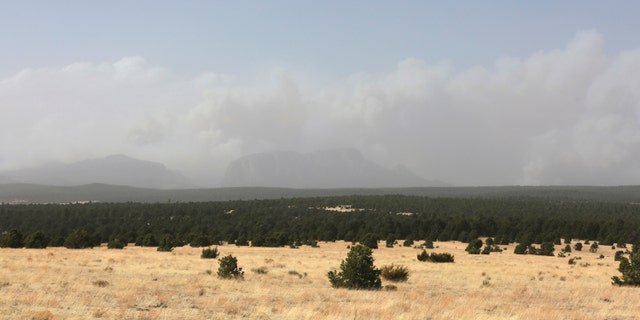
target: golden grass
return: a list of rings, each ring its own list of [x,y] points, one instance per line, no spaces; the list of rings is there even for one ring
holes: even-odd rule
[[[201,248],[179,247],[170,253],[157,252],[154,248],[127,247],[123,250],[108,250],[104,247],[84,250],[72,250],[61,248],[37,249],[0,249],[0,318],[5,319],[269,319],[603,319],[634,319],[640,316],[640,288],[622,288],[611,286],[611,276],[618,275],[611,248],[601,247],[598,253],[574,252],[572,256],[582,256],[577,265],[568,265],[568,258],[513,255],[513,244],[504,252],[487,255],[468,255],[464,250],[465,244],[458,242],[434,243],[440,247],[429,251],[454,253],[456,262],[452,264],[436,264],[416,261],[416,256],[421,250],[403,247],[374,249],[375,263],[377,267],[393,263],[407,266],[410,272],[409,281],[394,284],[398,290],[366,291],[353,291],[331,288],[326,275],[329,270],[337,269],[348,251],[346,242],[320,243],[320,248],[302,247],[298,249],[219,246],[222,255],[233,254],[245,272],[245,281],[216,279],[217,260],[200,258]]]

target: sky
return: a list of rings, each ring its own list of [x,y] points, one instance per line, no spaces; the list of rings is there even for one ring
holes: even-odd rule
[[[389,167],[401,164],[421,176],[463,186],[488,185],[609,185],[640,184],[640,70],[639,3],[631,1],[261,1],[4,1],[0,16],[0,144],[0,172],[56,161],[69,162],[120,154],[163,163],[206,185],[216,185],[230,161],[248,154],[281,150],[309,152],[332,148],[356,148],[376,163]]]

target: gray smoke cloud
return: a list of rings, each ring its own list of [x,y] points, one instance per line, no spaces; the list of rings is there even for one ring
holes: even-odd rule
[[[118,153],[160,162],[202,179],[198,183],[215,184],[230,161],[246,154],[277,150],[287,150],[307,152],[336,147],[356,147],[367,157],[385,166],[404,165],[426,178],[443,180],[458,185],[547,184],[640,184],[640,168],[636,161],[640,155],[639,91],[640,87],[640,49],[608,56],[602,35],[592,31],[578,33],[564,48],[534,53],[527,57],[499,57],[493,65],[455,71],[447,65],[409,58],[399,62],[395,69],[386,74],[359,73],[320,87],[299,79],[286,70],[275,70],[267,77],[247,81],[233,76],[210,73],[189,77],[179,76],[167,69],[151,65],[141,57],[128,57],[112,63],[75,63],[67,66],[25,70],[0,80],[0,169],[18,168],[48,161],[72,161]]]

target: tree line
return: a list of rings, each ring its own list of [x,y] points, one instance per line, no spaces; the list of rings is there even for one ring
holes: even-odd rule
[[[639,243],[640,205],[631,203],[568,199],[514,198],[495,199],[477,198],[439,198],[416,196],[387,195],[383,196],[349,196],[182,203],[116,203],[0,205],[0,245],[5,246],[44,244],[48,246],[79,245],[93,246],[114,241],[147,246],[169,247],[182,245],[205,246],[221,242],[259,246],[280,246],[339,240],[357,242],[367,237],[438,241],[456,240],[466,242],[481,237],[493,237],[497,244],[554,242],[559,239],[575,238],[595,240],[604,245],[612,244]],[[329,211],[324,208],[349,204],[354,210],[350,212]]]

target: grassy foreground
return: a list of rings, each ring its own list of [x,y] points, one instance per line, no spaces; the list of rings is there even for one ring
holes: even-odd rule
[[[326,273],[337,268],[348,252],[346,242],[319,243],[320,248],[262,248],[227,246],[218,247],[222,255],[233,254],[245,272],[245,281],[223,280],[216,278],[218,259],[200,259],[201,248],[179,247],[170,253],[157,252],[155,248],[128,247],[123,250],[109,250],[104,247],[82,250],[60,248],[36,249],[0,249],[0,319],[230,319],[571,319],[634,319],[640,315],[640,288],[624,288],[611,286],[611,276],[618,275],[611,248],[602,246],[597,253],[573,252],[571,257],[581,256],[576,265],[568,265],[568,258],[514,255],[512,244],[504,252],[487,255],[470,255],[463,251],[467,245],[459,242],[434,243],[439,247],[428,252],[449,252],[455,254],[455,263],[439,264],[416,261],[419,249],[399,247],[374,249],[375,265],[404,264],[411,272],[408,282],[394,284],[398,290],[366,291],[353,291],[331,288]],[[255,272],[258,267],[267,270],[267,274]],[[383,280],[383,286],[392,284]]]

